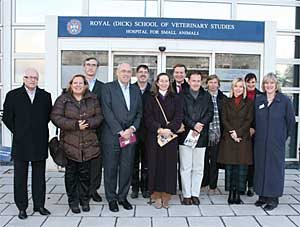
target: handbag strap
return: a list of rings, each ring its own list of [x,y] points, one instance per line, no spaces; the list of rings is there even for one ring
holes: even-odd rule
[[[162,107],[157,97],[155,97],[156,101],[158,104],[160,108],[166,122],[168,125],[169,122]]]
[[[55,135],[58,136],[58,127],[56,127]]]

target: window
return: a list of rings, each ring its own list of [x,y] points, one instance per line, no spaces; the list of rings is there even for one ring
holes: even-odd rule
[[[150,17],[157,17],[157,11],[158,13],[157,7],[158,5],[157,0],[146,0],[148,1],[142,0],[126,0],[128,1],[120,0],[90,0],[89,3],[89,15],[92,16],[120,16],[137,17],[141,17],[145,16]]]
[[[41,30],[24,30],[19,29],[15,30],[15,47],[14,49],[15,53],[44,53],[45,51],[45,31]]]
[[[14,21],[17,23],[23,23],[21,24],[30,23],[36,23],[43,24],[45,21],[45,16],[48,15],[73,16],[78,16],[82,15],[82,0],[45,0],[41,1],[33,0],[15,0],[15,16]]]
[[[299,87],[299,85],[300,65],[286,64],[277,64],[276,67],[276,75],[277,75],[279,80],[282,87]]]
[[[21,84],[23,81],[23,74],[26,68],[30,67],[34,67],[39,73],[39,86],[41,86],[44,84],[45,66],[45,60],[43,59],[15,59],[14,62],[14,75],[13,82]]]
[[[277,36],[276,45],[276,57],[279,58],[295,58],[295,36],[289,36],[279,35]]]
[[[258,5],[242,4],[238,4],[237,7],[237,19],[244,20],[270,21],[276,21],[277,23],[277,28],[280,29],[295,29],[295,16],[296,8],[294,7],[280,6]]]
[[[260,55],[237,54],[232,54],[226,53],[224,54],[216,54],[216,61],[215,59],[216,65],[215,64],[216,69],[216,73],[219,77],[221,81],[221,90],[225,91],[226,92],[230,91],[231,84],[232,80],[238,77],[240,77],[244,78],[244,76],[248,73],[254,73],[257,77],[257,78],[259,82],[260,68]],[[258,88],[259,84],[257,84]]]
[[[191,2],[165,1],[164,6],[164,17],[181,18],[195,18],[202,19],[200,18],[207,19],[230,19],[231,17],[231,4],[219,3],[209,3],[195,2]]]
[[[62,88],[65,88],[72,77],[73,75],[78,74],[84,74],[83,67],[83,62],[85,58],[90,57],[95,57],[99,60],[100,64],[100,65],[98,69],[96,77],[101,81],[106,82],[108,79],[108,52],[106,51],[101,51],[79,50],[63,50],[62,52],[61,85]]]

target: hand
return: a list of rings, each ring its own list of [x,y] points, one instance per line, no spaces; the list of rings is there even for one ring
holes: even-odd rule
[[[79,125],[79,129],[82,130],[84,130],[89,127],[88,122],[87,124],[85,120],[78,120]]]
[[[240,143],[242,139],[241,138],[238,138],[234,139],[235,142]]]
[[[194,137],[196,137],[200,134],[198,132],[193,130],[192,135]]]
[[[199,122],[197,122],[194,127],[194,129],[200,133],[201,133],[202,129],[203,131],[204,124],[203,124]]]
[[[164,137],[169,137],[172,133],[170,129],[165,129],[161,128],[160,130],[159,128],[158,134]]]
[[[127,129],[121,133],[121,136],[126,140],[130,139],[130,137],[133,133],[133,129],[131,128],[129,128]]]
[[[255,129],[254,128],[250,128],[250,136],[252,137],[255,133]]]
[[[229,130],[230,136],[233,138],[231,139],[235,139],[234,140],[238,138],[237,135],[236,131],[235,130],[231,130],[230,132]]]

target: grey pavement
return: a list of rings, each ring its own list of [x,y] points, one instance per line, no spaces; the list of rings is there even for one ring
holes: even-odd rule
[[[105,199],[103,185],[98,191],[105,200],[100,203],[91,202],[91,211],[78,214],[73,214],[68,207],[64,184],[64,173],[56,171],[48,171],[46,175],[47,184],[46,207],[53,213],[49,216],[42,216],[32,211],[30,176],[28,180],[29,184],[28,188],[29,194],[29,206],[27,210],[29,217],[25,220],[21,220],[17,218],[18,211],[14,203],[13,196],[13,170],[11,166],[0,166],[0,226],[11,227],[15,226],[26,227],[34,227],[38,226],[47,227],[134,227],[237,227],[291,227],[300,226],[300,171],[293,169],[287,169],[286,172],[284,194],[280,199],[280,204],[277,209],[270,212],[265,212],[262,208],[253,206],[258,196],[251,197],[241,196],[245,204],[239,205],[227,205],[227,198],[228,194],[224,189],[224,172],[220,171],[218,186],[219,190],[212,196],[203,190],[200,195],[201,204],[198,206],[185,206],[180,204],[180,193],[172,197],[169,209],[156,209],[152,206],[148,204],[148,200],[144,199],[140,195],[138,199],[127,198],[134,206],[133,210],[128,211],[120,207],[120,212],[116,213],[110,212],[108,208],[108,204]]]

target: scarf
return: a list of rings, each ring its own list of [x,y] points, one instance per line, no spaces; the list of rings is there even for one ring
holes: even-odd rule
[[[213,118],[209,125],[209,140],[208,145],[210,146],[214,146],[218,144],[220,140],[220,124],[218,108],[217,101],[217,95],[212,95],[212,99],[214,110]]]

